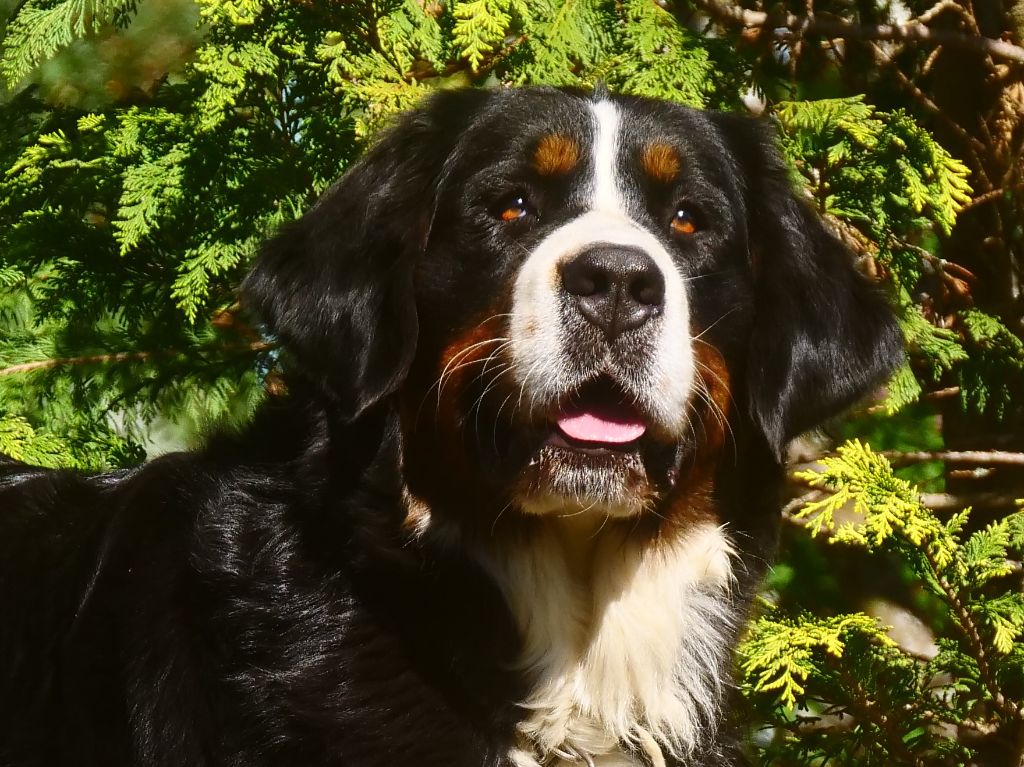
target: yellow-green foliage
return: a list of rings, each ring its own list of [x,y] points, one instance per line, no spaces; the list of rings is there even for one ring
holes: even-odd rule
[[[795,708],[798,699],[806,694],[805,686],[809,677],[818,672],[824,657],[830,656],[829,661],[841,662],[848,637],[857,633],[879,644],[892,644],[875,620],[863,614],[852,614],[823,619],[804,616],[794,619],[761,617],[754,621],[741,648],[741,667],[747,681],[757,693],[774,693],[783,705]]]
[[[809,503],[793,516],[806,520],[812,535],[826,534],[830,542],[853,545],[876,551],[890,545],[911,561],[939,597],[967,610],[954,616],[965,632],[972,632],[970,616],[977,616],[992,629],[990,641],[1000,653],[1010,653],[1014,642],[1024,633],[1024,594],[1010,592],[995,599],[981,588],[991,580],[1008,575],[1013,571],[1009,558],[1012,550],[1019,552],[1024,544],[1024,514],[1018,512],[991,524],[962,540],[962,532],[970,518],[969,508],[944,523],[922,503],[910,483],[896,476],[887,460],[856,440],[841,446],[835,456],[821,459],[821,468],[797,474],[813,486],[825,486],[833,492],[824,500]],[[850,518],[837,522],[836,514],[843,510]]]
[[[69,447],[60,439],[52,435],[37,433],[25,419],[17,416],[0,416],[0,453],[20,461],[36,465],[54,468],[61,467],[77,467],[77,463]]]
[[[920,502],[915,487],[894,474],[888,461],[857,440],[842,445],[835,455],[822,459],[819,467],[797,475],[809,484],[830,491],[824,499],[807,504],[793,516],[804,522],[813,536],[823,536],[833,545],[858,547],[879,556],[896,556],[911,565],[944,609],[951,629],[938,637],[939,653],[929,662],[908,654],[887,638],[874,619],[860,613],[824,618],[804,615],[791,619],[770,614],[755,620],[743,645],[741,666],[752,701],[775,713],[776,737],[769,751],[804,763],[809,755],[829,753],[850,760],[930,764],[956,763],[966,753],[943,724],[953,727],[969,715],[992,730],[1016,725],[1022,709],[1001,686],[1018,683],[1024,663],[1024,594],[1011,578],[1024,548],[1024,512],[1018,512],[965,535],[971,512],[965,509],[945,523]],[[801,726],[825,713],[851,718],[851,738],[819,741],[800,732]],[[871,712],[885,711],[882,719]]]
[[[823,500],[808,504],[794,515],[797,519],[807,519],[812,536],[827,531],[831,542],[852,544],[874,549],[891,540],[909,542],[914,548],[925,551],[936,568],[944,570],[954,562],[957,545],[954,537],[932,512],[920,503],[910,483],[895,476],[888,461],[856,440],[840,447],[836,456],[821,459],[822,468],[799,473],[797,477],[806,480],[813,486],[826,486],[834,492]],[[844,508],[853,512],[852,519],[837,523],[834,514]]]

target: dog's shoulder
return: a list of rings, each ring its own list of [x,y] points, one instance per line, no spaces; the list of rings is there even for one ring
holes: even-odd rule
[[[0,649],[10,661],[0,691],[0,761],[26,765],[64,763],[222,764],[243,756],[246,764],[372,764],[385,754],[400,754],[404,764],[482,765],[501,760],[498,731],[511,729],[509,673],[498,665],[512,656],[510,624],[486,612],[497,603],[468,562],[443,560],[423,572],[428,553],[410,545],[400,527],[401,484],[385,456],[367,460],[365,439],[381,440],[381,433],[350,432],[345,440],[325,440],[320,415],[272,404],[243,433],[217,433],[201,450],[162,456],[137,469],[96,475],[41,469],[5,459],[0,464],[0,582]]]

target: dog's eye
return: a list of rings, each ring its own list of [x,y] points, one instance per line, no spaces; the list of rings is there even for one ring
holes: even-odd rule
[[[504,200],[497,208],[497,217],[504,222],[514,222],[522,219],[535,212],[533,208],[525,197],[521,195],[515,195]]]
[[[695,212],[685,206],[680,206],[676,211],[671,221],[670,226],[673,233],[681,235],[693,235],[699,228],[698,218]]]

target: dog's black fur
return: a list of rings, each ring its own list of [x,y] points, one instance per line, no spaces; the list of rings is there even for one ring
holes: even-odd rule
[[[545,121],[571,126],[585,94],[528,88],[516,92],[444,92],[401,120],[308,214],[269,243],[244,287],[245,298],[282,342],[289,372],[287,396],[271,398],[243,433],[215,435],[196,451],[165,456],[133,470],[91,477],[0,460],[0,766],[73,765],[220,766],[505,765],[531,679],[517,669],[518,631],[500,590],[469,551],[415,537],[406,524],[405,486],[415,484],[437,514],[459,521],[501,484],[483,440],[467,436],[468,454],[481,459],[438,481],[448,453],[436,447],[427,458],[402,454],[411,441],[402,395],[410,380],[435,377],[440,350],[472,320],[506,304],[509,282],[534,234],[522,233],[517,249],[471,216],[480,187],[499,188],[515,153],[525,149],[531,126]],[[641,131],[664,125],[686,140],[686,164],[700,167],[700,183],[714,192],[702,214],[729,223],[728,230],[681,266],[696,282],[690,311],[728,366],[731,436],[716,456],[713,513],[734,532],[741,564],[734,611],[743,614],[772,549],[785,443],[870,391],[892,367],[899,353],[899,335],[882,299],[854,272],[851,255],[792,192],[770,132],[761,122],[634,99],[618,101]],[[704,754],[725,754],[721,743],[708,743]]]

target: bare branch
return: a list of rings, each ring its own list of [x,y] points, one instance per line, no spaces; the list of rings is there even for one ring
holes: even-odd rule
[[[967,507],[992,508],[1013,508],[1018,497],[1012,494],[982,493],[954,495],[947,493],[923,493],[919,495],[921,503],[934,511],[959,511]]]
[[[890,55],[885,52],[879,45],[872,43],[871,48],[876,58],[880,64],[891,67],[898,83],[926,110],[942,121],[966,143],[977,168],[983,174],[983,165],[977,151],[984,149],[984,144],[979,140],[971,135],[959,124],[950,118],[948,114],[937,105],[903,72]]]
[[[959,386],[951,386],[936,390],[926,393],[925,398],[933,400],[937,399],[941,399],[959,396],[961,391]]]
[[[952,397],[959,396],[961,391],[959,386],[951,386],[928,392],[922,395],[922,399],[930,401],[946,399]],[[883,402],[869,407],[865,410],[869,414],[875,414],[887,411],[887,407]],[[943,262],[947,264],[952,262]]]
[[[880,454],[884,456],[894,465],[903,465],[914,463],[937,460],[958,464],[985,465],[1024,466],[1024,453],[1020,452],[1000,451],[913,451],[909,452],[891,451],[884,451]]]
[[[717,19],[745,27],[762,29],[777,39],[788,41],[802,36],[817,35],[832,38],[871,40],[912,41],[970,50],[1002,60],[1024,63],[1024,48],[1005,41],[940,29],[933,29],[917,20],[902,24],[863,25],[832,18],[802,18],[788,13],[774,14],[744,9],[718,0],[693,0],[698,7]]]
[[[951,11],[961,16],[967,16],[967,11],[954,0],[939,0],[933,7],[911,20],[912,23],[928,24],[944,12]]]
[[[1024,190],[1024,184],[1020,185],[1014,186],[1007,188],[997,188],[973,198],[961,208],[960,213],[973,208],[998,199],[1014,191],[1019,191]]]

